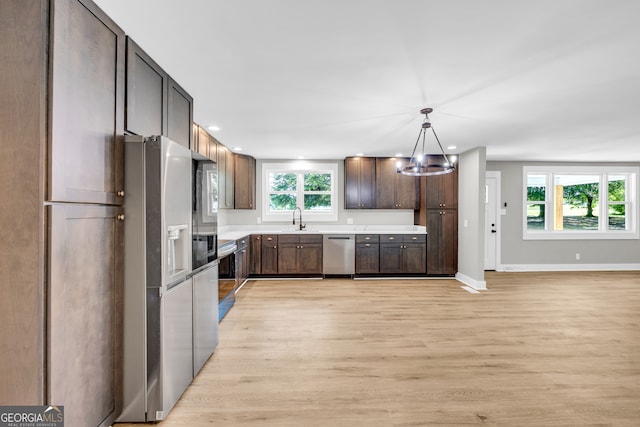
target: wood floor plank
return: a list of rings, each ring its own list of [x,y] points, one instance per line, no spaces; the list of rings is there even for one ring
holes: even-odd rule
[[[565,272],[559,273],[487,273],[488,290],[478,294],[466,293],[455,280],[396,280],[250,281],[238,293],[238,301],[220,325],[220,346],[161,426],[393,426],[474,425],[531,426],[640,425],[640,272]],[[141,424],[116,424],[121,427]]]

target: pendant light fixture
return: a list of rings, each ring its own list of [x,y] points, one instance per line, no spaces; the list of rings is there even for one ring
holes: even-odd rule
[[[397,172],[409,176],[431,176],[447,174],[455,171],[455,164],[456,156],[447,156],[431,123],[428,114],[432,112],[432,108],[427,107],[419,111],[425,116],[417,139],[413,149],[409,163],[403,166],[399,164],[397,168]],[[440,149],[440,154],[427,153],[426,149],[426,134],[430,128]]]

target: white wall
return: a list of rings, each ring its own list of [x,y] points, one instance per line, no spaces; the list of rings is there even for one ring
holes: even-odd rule
[[[526,165],[541,165],[604,166],[608,164],[596,163],[551,163],[529,162],[494,162],[487,162],[487,170],[501,171],[501,207],[507,202],[506,213],[501,219],[501,266],[497,269],[508,270],[537,270],[541,271],[564,270],[617,270],[640,269],[640,240],[523,240],[523,219],[523,173],[522,168]],[[638,163],[615,163],[615,165],[638,166]],[[580,260],[576,260],[576,253],[580,253]]]
[[[486,284],[484,278],[484,226],[485,216],[484,203],[486,148],[481,146],[460,155],[459,168],[458,235],[458,270],[457,279],[477,289],[486,289]]]

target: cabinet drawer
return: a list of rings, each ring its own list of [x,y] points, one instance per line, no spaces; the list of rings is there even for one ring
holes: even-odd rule
[[[399,234],[383,234],[385,235],[380,235],[380,243],[390,243],[403,242],[403,235]]]
[[[278,236],[275,234],[265,234],[261,236],[262,244],[263,245],[272,245],[276,244],[278,240]]]
[[[426,241],[426,234],[418,234],[416,235],[403,235],[403,242],[408,243],[425,243]]]
[[[299,242],[302,243],[322,243],[323,241],[323,235],[321,234],[303,234],[299,235]]]
[[[299,243],[299,235],[295,235],[283,234],[284,235],[279,235],[277,236],[277,240],[279,244],[295,243]]]
[[[365,235],[366,234],[359,235],[356,235],[356,243],[368,243],[366,242],[373,243],[378,243],[379,241],[379,237],[381,237],[377,234]]]

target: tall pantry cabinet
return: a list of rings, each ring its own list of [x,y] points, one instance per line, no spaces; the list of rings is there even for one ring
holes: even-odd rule
[[[0,183],[0,226],[3,231],[0,247],[0,321],[3,325],[0,334],[0,405],[64,405],[66,425],[109,426],[119,408],[120,370],[122,233],[125,35],[121,29],[89,0],[2,0],[0,4],[0,50],[3,54],[0,84]]]
[[[453,276],[457,273],[458,261],[458,169],[448,174],[424,177],[420,177],[420,208],[415,213],[415,223],[427,227],[427,275],[442,276]]]

